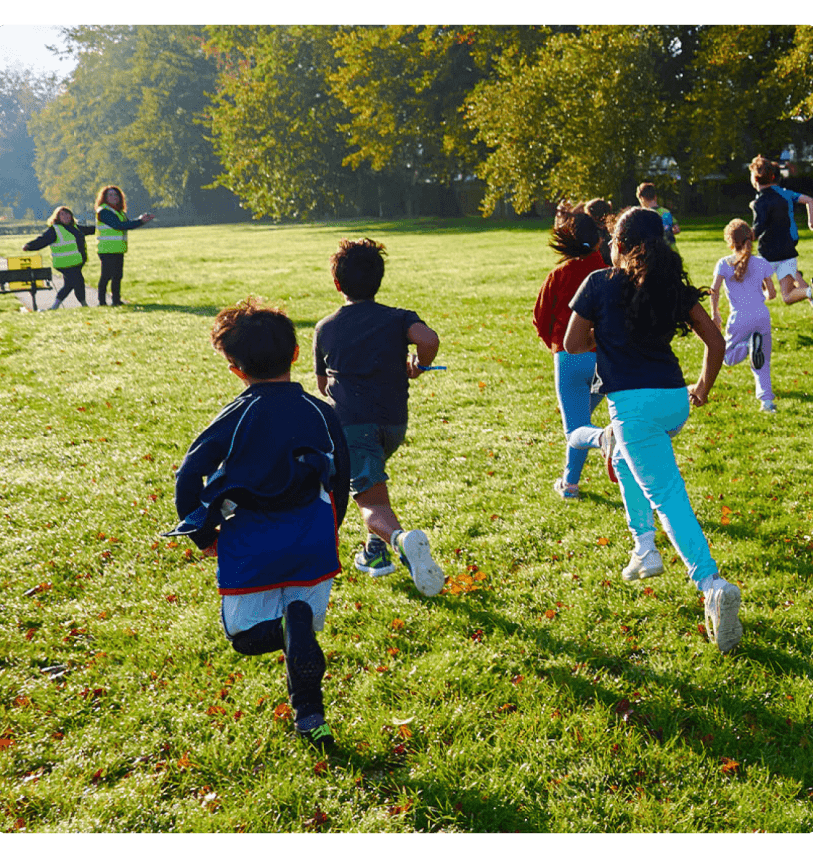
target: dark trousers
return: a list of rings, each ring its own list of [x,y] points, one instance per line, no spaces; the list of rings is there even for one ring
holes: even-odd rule
[[[60,302],[64,301],[72,291],[75,292],[76,297],[80,304],[85,304],[85,283],[82,271],[82,266],[74,266],[58,270],[64,278],[64,285],[58,292],[55,299]]]
[[[124,253],[111,253],[109,254],[99,254],[101,266],[101,273],[98,285],[98,302],[100,306],[106,305],[106,292],[108,283],[110,284],[111,296],[111,303],[115,306],[121,304],[121,297],[120,293],[123,271]]]
[[[325,658],[313,630],[313,614],[309,605],[301,601],[294,601],[287,606],[284,618],[266,621],[234,636],[232,644],[236,651],[245,655],[257,655],[284,649],[288,690],[296,723],[313,714],[324,715],[323,697],[321,684],[326,666]]]

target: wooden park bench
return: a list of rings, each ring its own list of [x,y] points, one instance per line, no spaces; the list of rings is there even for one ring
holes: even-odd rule
[[[32,310],[37,311],[36,298],[37,292],[41,290],[53,290],[51,267],[42,267],[42,257],[38,255],[0,258],[0,293],[31,292]]]

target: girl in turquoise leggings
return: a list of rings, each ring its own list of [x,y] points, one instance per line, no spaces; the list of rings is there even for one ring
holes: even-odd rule
[[[740,589],[720,576],[690,502],[673,452],[671,439],[687,422],[691,405],[704,406],[724,359],[725,340],[698,300],[706,293],[690,285],[679,255],[665,243],[660,216],[650,210],[633,207],[620,216],[614,231],[612,251],[614,267],[590,274],[571,302],[572,314],[563,342],[567,352],[578,353],[597,348],[597,371],[608,402],[611,424],[604,431],[614,445],[612,456],[634,544],[631,560],[621,575],[630,582],[663,574],[664,565],[655,545],[655,526],[653,510],[657,512],[666,533],[686,565],[691,582],[704,594],[708,636],[723,653],[735,648],[743,633],[738,615],[741,598]],[[697,383],[687,387],[670,343],[675,334],[685,335],[693,329],[705,345],[703,364]]]

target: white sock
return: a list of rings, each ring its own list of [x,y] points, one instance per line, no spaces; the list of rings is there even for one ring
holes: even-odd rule
[[[712,588],[714,579],[719,579],[719,574],[715,573],[704,578],[697,582],[697,586],[699,591],[704,592]]]
[[[643,556],[650,551],[655,550],[655,532],[653,531],[640,535],[634,535],[634,550],[637,555]]]
[[[404,532],[402,529],[396,529],[393,533],[390,539],[390,544],[393,550],[399,554],[401,554],[396,542],[398,536]]]

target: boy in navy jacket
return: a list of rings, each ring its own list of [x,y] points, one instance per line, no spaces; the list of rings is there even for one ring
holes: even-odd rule
[[[240,654],[253,655],[284,650],[288,687],[297,732],[320,748],[334,744],[324,717],[321,683],[326,663],[315,633],[323,628],[333,578],[339,573],[338,530],[347,509],[349,493],[349,458],[342,428],[330,406],[310,395],[290,379],[290,368],[299,355],[294,326],[284,313],[249,300],[218,313],[211,335],[212,343],[246,387],[192,444],[176,474],[175,503],[181,522],[169,535],[187,535],[207,555],[217,557],[217,584],[222,599],[221,618],[226,637]]]

